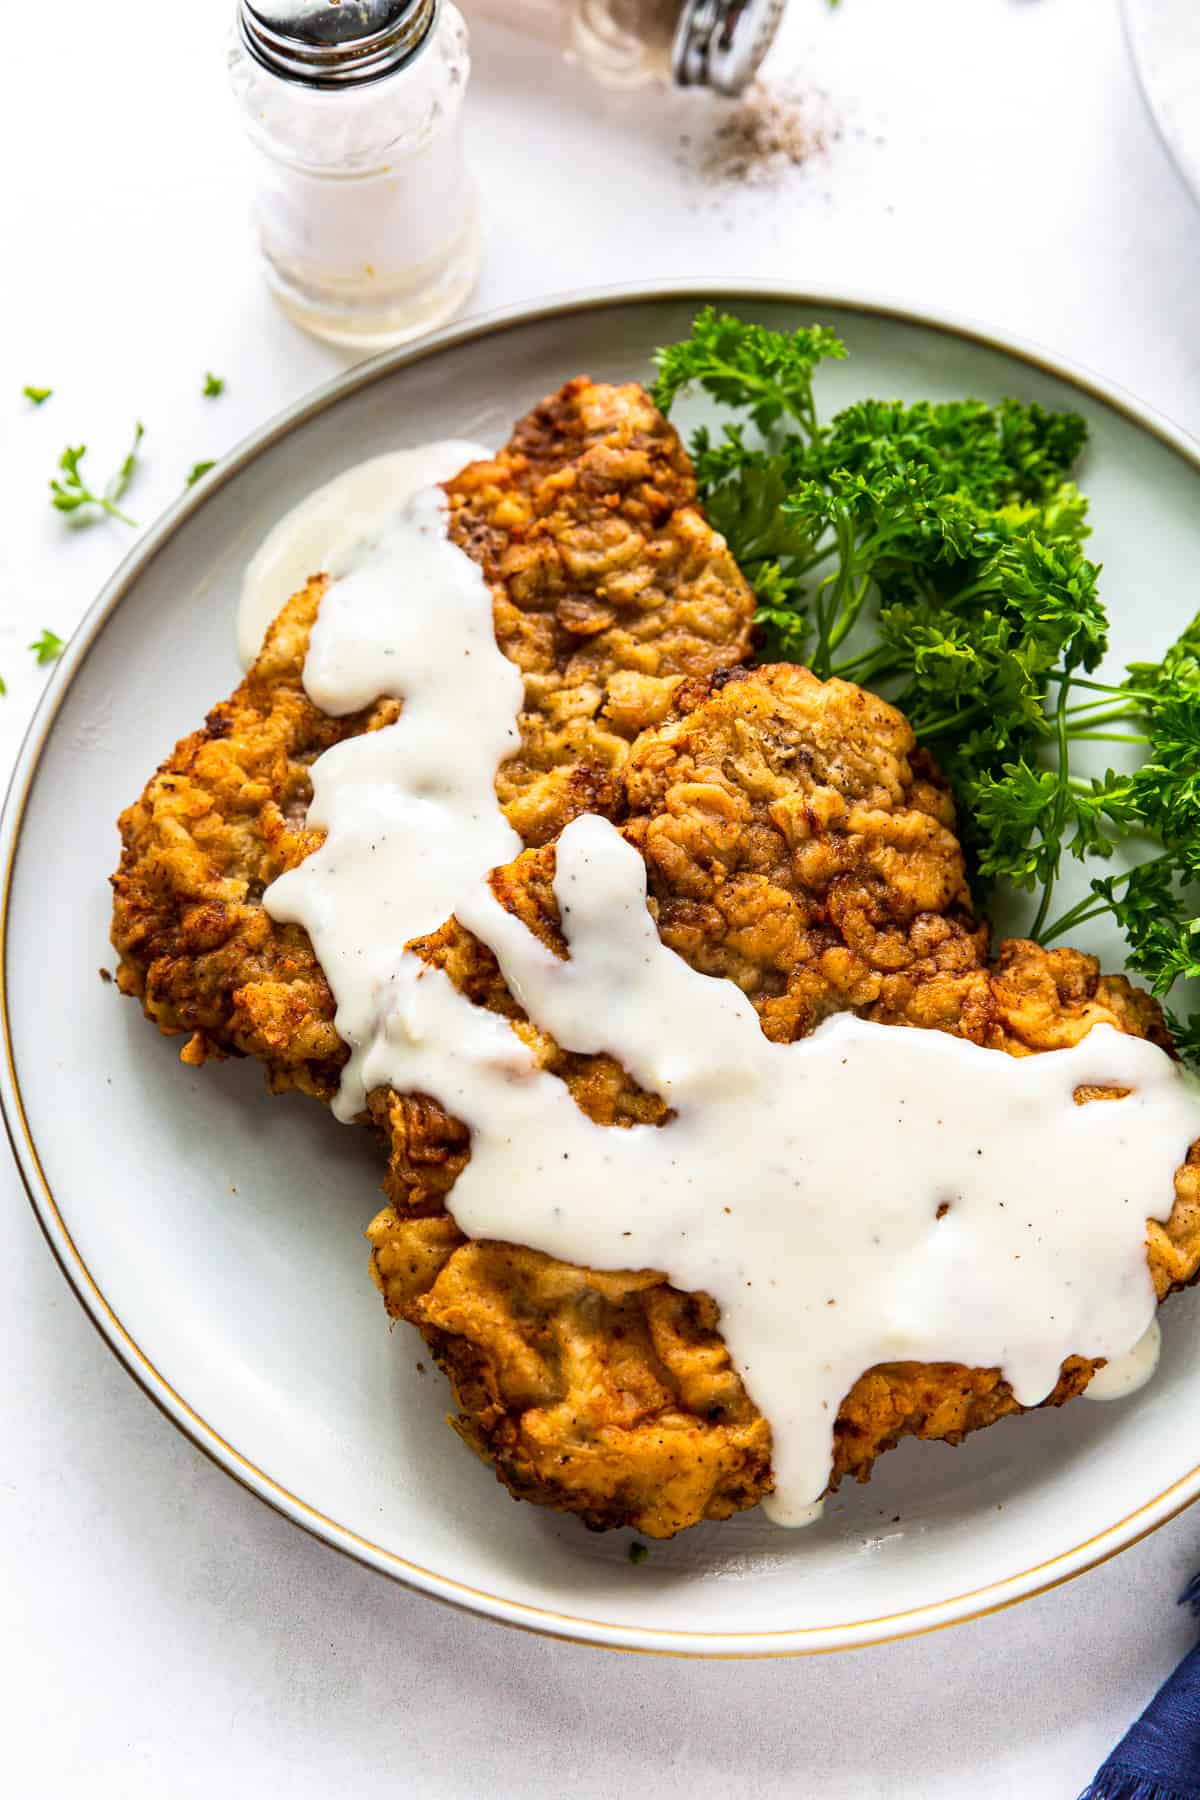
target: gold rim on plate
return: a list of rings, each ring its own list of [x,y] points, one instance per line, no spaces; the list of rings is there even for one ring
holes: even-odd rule
[[[1200,1495],[1200,1465],[1107,1529],[1048,1560],[977,1589],[878,1618],[787,1630],[728,1632],[621,1626],[543,1609],[474,1587],[411,1562],[306,1504],[221,1436],[162,1375],[124,1326],[88,1270],[46,1179],[24,1109],[10,1025],[7,972],[9,903],[27,798],[60,707],[102,628],[177,529],[253,460],[299,426],[403,368],[472,341],[554,318],[660,302],[762,302],[861,315],[942,333],[1005,355],[1071,386],[1158,439],[1200,474],[1200,445],[1181,429],[1108,383],[1038,347],[996,335],[970,321],[917,312],[879,297],[822,294],[750,282],[710,288],[684,281],[643,288],[613,287],[498,311],[441,332],[415,347],[384,353],[341,374],[271,419],[223,458],[201,486],[182,495],[146,533],[105,585],[77,628],[37,708],[20,748],[0,821],[0,1027],[5,1055],[0,1063],[0,1105],[19,1173],[48,1244],[77,1297],[101,1336],[159,1410],[199,1448],[245,1488],[327,1545],[438,1600],[508,1625],[594,1647],[645,1654],[772,1660],[858,1648],[916,1636],[991,1614],[1057,1587],[1130,1547],[1185,1509]]]

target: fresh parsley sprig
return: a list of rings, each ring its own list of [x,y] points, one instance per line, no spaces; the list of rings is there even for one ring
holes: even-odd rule
[[[840,341],[820,326],[783,334],[705,309],[687,341],[659,352],[655,398],[665,411],[692,384],[735,413],[717,436],[701,427],[690,442],[701,498],[756,592],[761,656],[804,661],[823,679],[835,674],[876,689],[902,708],[953,784],[973,884],[982,893],[1002,883],[1039,896],[1029,933],[1048,943],[1107,913],[1125,930],[1131,967],[1163,998],[1180,982],[1200,979],[1200,614],[1158,663],[1134,664],[1119,685],[1094,679],[1108,640],[1097,565],[1086,557],[1087,503],[1071,476],[1087,437],[1082,418],[1023,403],[860,401],[822,422],[812,386],[821,361],[845,354]],[[1142,857],[1133,868],[1093,879],[1084,899],[1052,921],[1052,902],[1064,860],[1110,859],[1118,847]],[[1141,747],[1146,758],[1137,770],[1084,778],[1072,766],[1072,746],[1101,740]],[[1168,1016],[1179,1053],[1200,1062],[1200,1012]]]
[[[118,469],[98,494],[90,489],[81,467],[87,445],[67,446],[59,460],[60,477],[50,479],[52,505],[60,512],[77,515],[80,522],[89,522],[105,515],[131,526],[137,523],[117,506],[127,490],[137,467],[139,450],[144,434],[144,426],[138,421],[131,446]]]

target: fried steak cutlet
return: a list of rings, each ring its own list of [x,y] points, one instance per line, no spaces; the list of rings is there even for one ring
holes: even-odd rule
[[[736,980],[753,1002],[768,1037],[789,1042],[840,1008],[889,1024],[937,1028],[1015,1056],[1070,1046],[1098,1023],[1166,1043],[1157,1003],[1080,953],[1011,940],[989,965],[984,930],[971,916],[949,797],[897,711],[860,689],[784,664],[681,687],[672,719],[638,739],[624,767],[624,835],[646,858],[649,900],[661,937],[697,969]],[[374,1273],[390,1312],[417,1325],[456,1388],[459,1433],[491,1462],[514,1495],[574,1511],[593,1527],[627,1524],[654,1537],[752,1505],[771,1489],[770,1433],[730,1362],[709,1297],[678,1292],[653,1273],[597,1274],[512,1245],[464,1240],[445,1207],[470,1152],[468,1132],[428,1098],[375,1092],[371,1111],[392,1145],[385,1187],[391,1202],[369,1227]],[[896,1362],[867,1370],[842,1402],[834,1430],[831,1488],[849,1474],[865,1480],[876,1457],[907,1435],[953,1441],[1020,1408],[998,1369]],[[599,1124],[662,1123],[666,1109],[607,1057],[567,1054],[522,1015],[487,948],[454,920],[413,947],[475,1002],[510,1017],[543,1066],[565,1081],[582,1109]],[[1200,1147],[1177,1175],[1175,1207],[1166,1225],[1148,1223],[1148,1259],[1160,1299],[1200,1269]],[[551,842],[491,876],[495,895],[552,949],[565,954],[553,891],[555,848]],[[1098,1365],[1071,1357],[1045,1404],[1060,1404],[1082,1391]]]
[[[691,462],[675,432],[638,386],[607,387],[579,377],[542,403],[517,426],[510,444],[492,461],[473,463],[446,485],[451,537],[480,565],[492,593],[497,641],[525,677],[520,749],[498,771],[497,793],[511,824],[527,844],[543,843],[582,810],[611,811],[618,772],[638,731],[664,717],[681,677],[702,678],[746,658],[754,599],[723,542],[697,510]],[[170,756],[121,820],[122,854],[114,885],[113,943],[119,955],[118,983],[167,1034],[188,1033],[183,1059],[195,1064],[233,1051],[262,1059],[272,1091],[299,1088],[327,1100],[334,1094],[347,1053],[334,1028],[334,999],[303,929],[274,922],[260,903],[266,886],[318,847],[324,834],[305,828],[313,762],[336,742],[395,722],[400,703],[387,698],[350,717],[331,719],[311,703],[302,684],[305,653],[327,580],[318,574],[283,608],[246,680]]]
[[[988,965],[985,927],[972,916],[948,791],[895,710],[858,689],[789,666],[743,673],[753,601],[723,543],[698,513],[687,453],[639,388],[604,388],[579,379],[533,411],[495,461],[474,464],[447,485],[452,537],[480,563],[492,590],[497,641],[525,678],[520,751],[498,771],[497,796],[530,851],[491,879],[506,904],[557,949],[553,837],[578,812],[595,809],[616,820],[647,861],[650,901],[663,939],[700,971],[736,980],[753,1001],[768,1037],[788,1042],[843,1008],[886,1022],[942,1029],[1017,1055],[1070,1044],[1099,1021],[1166,1042],[1156,1004],[1082,955],[1015,942]],[[455,1384],[459,1428],[515,1494],[575,1512],[593,1527],[627,1524],[655,1537],[753,1505],[771,1486],[769,1430],[731,1366],[711,1299],[676,1292],[655,1274],[596,1274],[515,1246],[464,1241],[445,1205],[469,1151],[466,1131],[429,1100],[382,1090],[370,1096],[370,1120],[388,1143],[387,1207],[371,1225],[372,1266],[391,1313],[417,1324]],[[333,997],[303,929],[274,922],[260,903],[266,886],[321,843],[305,823],[313,761],[339,740],[392,723],[400,705],[387,699],[349,718],[330,719],[310,703],[301,680],[308,639],[326,584],[318,575],[284,607],[247,679],[168,760],[122,819],[113,926],[121,986],[167,1034],[186,1033],[185,1061],[241,1052],[261,1059],[269,1087],[332,1098],[347,1054],[335,1031]],[[955,1440],[1017,1408],[998,1371],[898,1363],[866,1372],[845,1399],[837,1422],[831,1480],[867,1475],[875,1457],[906,1434]],[[452,920],[417,946],[475,1001],[507,1015],[595,1121],[616,1126],[663,1118],[662,1101],[638,1089],[610,1057],[569,1055],[522,1019],[488,951]],[[1168,1225],[1148,1227],[1148,1256],[1160,1296],[1193,1277],[1200,1258],[1200,1169],[1187,1166]],[[1093,1365],[1072,1358],[1050,1400],[1057,1404],[1085,1387]]]

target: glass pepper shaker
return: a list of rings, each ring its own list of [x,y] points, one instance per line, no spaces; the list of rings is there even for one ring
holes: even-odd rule
[[[398,344],[434,328],[461,307],[475,285],[481,258],[475,189],[464,158],[461,111],[470,70],[467,28],[452,0],[240,0],[229,56],[232,87],[258,158],[257,223],[268,284],[292,320],[322,339],[367,351]]]
[[[724,95],[736,95],[750,83],[775,37],[787,0],[464,0],[468,11],[497,24],[559,44],[570,59],[582,63],[609,86],[635,88],[656,81],[709,88]]]

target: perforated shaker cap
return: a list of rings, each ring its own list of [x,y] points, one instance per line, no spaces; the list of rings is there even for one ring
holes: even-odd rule
[[[673,43],[673,77],[679,86],[706,86],[725,95],[739,94],[752,80],[775,37],[787,0],[685,0]]]
[[[379,79],[399,69],[416,54],[427,37],[436,17],[437,0],[239,0],[238,25],[245,48],[262,66],[281,78],[317,88],[344,88]]]

